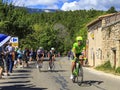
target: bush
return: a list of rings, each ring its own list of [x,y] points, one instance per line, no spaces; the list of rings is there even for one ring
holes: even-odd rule
[[[102,66],[104,67],[102,68],[108,69],[112,69],[112,67],[110,61],[105,62]]]
[[[120,67],[118,67],[115,71],[116,73],[120,73]]]
[[[96,67],[96,69],[103,70],[113,70],[112,66],[111,65],[110,61],[109,61],[105,62],[105,63],[101,65]]]
[[[107,72],[108,74],[108,72],[116,75],[120,75],[120,68],[119,66],[116,70],[115,67],[112,67],[110,61],[109,61],[105,62],[105,63],[101,65],[96,67],[95,69]]]

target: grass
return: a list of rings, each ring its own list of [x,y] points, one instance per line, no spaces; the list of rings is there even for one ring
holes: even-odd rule
[[[119,75],[120,77],[120,67],[119,67],[115,69],[115,67],[112,67],[110,61],[108,61],[103,64],[99,66],[95,67],[95,69],[106,72],[106,73],[110,73],[115,75]]]

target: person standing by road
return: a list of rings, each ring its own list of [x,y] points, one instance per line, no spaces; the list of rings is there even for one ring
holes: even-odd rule
[[[4,65],[3,61],[4,57],[3,49],[4,48],[0,47],[0,78],[2,78],[3,69]]]
[[[8,72],[11,73],[12,73],[14,64],[14,60],[13,59],[12,54],[14,51],[14,47],[13,49],[12,44],[13,43],[9,42],[7,47],[6,48],[7,51],[6,52],[7,56],[8,55],[7,59],[8,65]]]
[[[29,57],[29,49],[27,48],[25,48],[23,52],[23,68],[25,66],[26,67],[30,66],[28,65]]]
[[[32,61],[33,60],[33,56],[34,52],[32,47],[30,50],[29,57],[29,61]]]
[[[21,67],[23,67],[23,60],[22,62],[23,53],[21,49],[22,48],[18,48],[17,52],[18,56],[17,57],[18,65]]]

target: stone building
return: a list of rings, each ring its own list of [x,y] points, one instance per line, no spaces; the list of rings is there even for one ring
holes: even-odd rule
[[[88,61],[90,66],[96,66],[100,65],[109,60],[110,60],[112,66],[119,67],[120,65],[120,13],[115,13],[111,14],[105,15],[99,17],[95,20],[91,22],[87,25],[88,29],[88,38],[87,42],[88,50]]]

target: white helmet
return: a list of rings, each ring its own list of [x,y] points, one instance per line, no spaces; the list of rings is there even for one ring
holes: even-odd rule
[[[55,50],[56,49],[52,47],[51,50]]]
[[[44,49],[42,48],[44,47],[39,47],[40,50]]]

